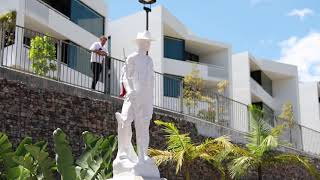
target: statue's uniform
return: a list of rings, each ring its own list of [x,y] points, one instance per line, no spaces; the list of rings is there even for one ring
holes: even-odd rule
[[[141,53],[135,52],[128,57],[126,61],[123,69],[123,73],[121,77],[121,82],[125,86],[126,94],[121,114],[121,118],[117,118],[119,124],[118,128],[118,132],[123,132],[118,134],[119,146],[117,158],[121,158],[122,155],[125,158],[129,158],[133,162],[137,161],[142,162],[148,160],[147,151],[149,144],[149,127],[153,112],[153,88],[154,78],[153,63],[152,59],[148,56]],[[136,136],[137,143],[138,157],[136,155],[131,143],[132,134],[131,125],[133,121],[135,122]]]

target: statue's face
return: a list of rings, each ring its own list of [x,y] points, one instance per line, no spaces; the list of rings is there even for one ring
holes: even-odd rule
[[[149,42],[151,41],[145,40],[137,40],[137,45],[139,49],[145,51],[149,51],[151,43]]]

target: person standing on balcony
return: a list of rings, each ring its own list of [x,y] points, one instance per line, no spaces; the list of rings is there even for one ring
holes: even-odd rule
[[[106,57],[109,54],[105,46],[108,39],[104,36],[102,36],[101,35],[100,40],[101,41],[93,43],[90,48],[91,54],[91,61],[90,59],[91,65],[91,69],[93,73],[93,79],[91,87],[94,91],[95,90],[97,82],[99,81],[100,75],[103,69],[103,63],[106,59]]]

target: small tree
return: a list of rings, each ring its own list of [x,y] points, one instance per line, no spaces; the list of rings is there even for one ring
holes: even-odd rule
[[[183,84],[184,82],[183,95],[183,96],[185,104],[188,108],[189,114],[190,112],[190,108],[193,106],[197,106],[199,101],[203,99],[202,92],[204,88],[204,81],[200,76],[200,72],[194,65],[191,73],[184,77]]]
[[[220,81],[217,85],[219,95],[220,94],[221,94],[225,95],[225,91],[227,87],[229,84],[228,80],[224,80]]]
[[[56,65],[54,61],[56,57],[56,50],[55,45],[51,39],[49,37],[45,36],[41,37],[42,36],[37,36],[31,40],[31,46],[29,54],[30,59],[32,63],[31,67],[36,74],[41,76],[45,76],[49,71],[55,71],[56,69]]]
[[[157,165],[164,164],[170,162],[176,163],[176,174],[182,169],[184,170],[185,180],[190,180],[190,169],[193,162],[197,159],[202,159],[207,161],[217,169],[220,173],[223,179],[225,175],[225,170],[223,164],[223,162],[233,150],[234,146],[230,141],[229,137],[224,136],[214,139],[207,139],[202,143],[197,145],[193,144],[189,135],[190,134],[181,134],[173,123],[168,123],[164,122],[157,120],[159,121],[155,121],[156,124],[164,127],[163,131],[164,130],[167,134],[167,146],[166,150],[149,149],[149,155],[155,159]]]
[[[2,15],[0,15],[0,40],[5,42],[0,42],[0,43],[4,43],[5,46],[8,46],[14,43],[14,35],[16,23],[16,11],[10,11],[12,12],[8,12]],[[1,38],[3,37],[4,39],[2,40]]]
[[[285,126],[284,124],[272,128],[268,125],[264,119],[262,110],[254,106],[250,106],[251,120],[250,118],[251,129],[247,136],[248,145],[246,145],[247,149],[239,149],[239,157],[234,159],[229,166],[232,178],[240,178],[244,176],[253,170],[256,170],[258,174],[258,179],[262,180],[263,174],[263,169],[269,167],[273,166],[275,164],[294,164],[299,165],[303,167],[313,176],[318,180],[320,177],[319,173],[316,167],[310,163],[308,159],[295,154],[290,154],[286,153],[282,154],[271,153],[275,150],[281,145],[286,145],[279,140]]]
[[[292,128],[294,125],[294,113],[292,104],[290,102],[286,102],[288,103],[283,104],[282,109],[282,113],[277,117],[281,120],[285,122],[284,123],[288,125],[289,128]]]

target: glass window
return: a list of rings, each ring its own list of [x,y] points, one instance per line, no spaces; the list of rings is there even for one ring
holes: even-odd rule
[[[82,3],[78,0],[71,0],[71,13],[70,17],[71,21],[72,21],[88,31],[95,35],[99,37],[103,35],[104,35],[104,17],[100,15]]]
[[[272,80],[262,71],[261,70],[257,71],[251,72],[251,76],[256,82],[262,86],[262,88],[272,96],[273,95],[272,84]]]
[[[44,2],[49,5],[63,14],[68,17],[70,17],[70,5],[71,1],[69,0],[58,0],[60,1],[54,0],[41,0]]]
[[[90,52],[78,46],[74,43],[70,41],[67,43],[63,43],[62,47],[62,62],[63,62],[69,66],[67,67],[69,67],[81,73],[91,77],[92,75],[92,73],[90,67]]]
[[[172,97],[177,98],[180,96],[180,90],[182,78],[177,76],[167,75],[165,75],[164,78],[164,96],[168,97]]]
[[[41,0],[52,7],[69,18],[70,18],[70,20],[86,30],[99,37],[103,35],[104,35],[104,17],[99,14],[78,0],[58,0],[60,1],[54,0]]]
[[[179,60],[185,61],[185,56],[184,58],[185,52],[185,41],[181,39],[178,39],[170,37],[164,37],[164,57],[167,58]]]
[[[199,56],[195,54],[187,52],[185,52],[185,59],[189,61],[198,62],[199,62]]]

